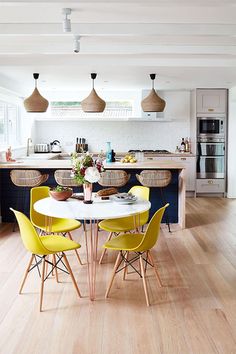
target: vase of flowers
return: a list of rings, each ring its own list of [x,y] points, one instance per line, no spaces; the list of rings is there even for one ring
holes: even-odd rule
[[[80,155],[76,154],[72,154],[72,169],[71,174],[78,184],[79,185],[83,185],[84,199],[84,203],[88,204],[92,203],[92,184],[98,182],[100,178],[100,174],[103,169],[102,159],[100,158],[94,161],[92,154],[87,152]]]

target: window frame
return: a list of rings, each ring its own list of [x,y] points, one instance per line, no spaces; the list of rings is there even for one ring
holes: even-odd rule
[[[4,107],[4,117],[3,121],[4,127],[3,142],[0,142],[0,148],[5,148],[8,146],[16,147],[21,145],[21,114],[20,105],[16,100],[8,98],[5,98],[0,96],[0,102]],[[9,110],[8,105],[10,105],[15,106],[16,110],[16,128],[15,126],[16,131],[16,135],[14,138],[14,142],[9,140],[10,136],[9,131],[10,133],[10,129],[9,124],[10,126],[9,117]]]

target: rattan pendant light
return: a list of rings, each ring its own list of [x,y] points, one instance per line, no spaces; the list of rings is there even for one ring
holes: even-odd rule
[[[24,106],[27,112],[33,113],[37,113],[46,112],[49,104],[48,100],[45,99],[39,92],[37,88],[37,79],[39,78],[39,74],[38,73],[34,73],[33,76],[35,80],[35,88],[33,92],[29,97],[24,100]]]
[[[165,107],[166,103],[162,98],[158,96],[154,88],[154,82],[156,75],[157,74],[150,74],[150,77],[152,81],[152,89],[148,96],[142,100],[141,105],[144,112],[163,112]]]
[[[106,102],[99,97],[96,92],[94,88],[94,81],[96,78],[97,74],[95,73],[91,73],[92,85],[92,90],[88,97],[87,97],[81,102],[82,108],[84,112],[93,113],[99,113],[104,111],[106,104]]]

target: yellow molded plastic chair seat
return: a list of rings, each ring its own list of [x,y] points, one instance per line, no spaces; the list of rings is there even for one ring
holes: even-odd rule
[[[79,221],[71,219],[61,218],[52,218],[52,226],[50,223],[50,232],[53,233],[65,233],[78,229],[80,226],[81,228],[81,223]],[[34,226],[46,232],[48,228],[45,225],[45,221],[42,225],[40,222],[40,220],[39,219],[39,223],[36,224],[32,222]]]
[[[29,272],[37,267],[39,272],[39,266],[42,262],[41,286],[40,297],[40,311],[42,311],[43,292],[44,286],[44,282],[52,272],[53,268],[55,270],[57,282],[58,280],[57,268],[64,270],[58,267],[58,263],[62,261],[62,257],[66,268],[66,272],[70,273],[71,278],[76,290],[77,294],[81,297],[79,289],[76,282],[72,271],[66,256],[64,252],[66,251],[75,250],[81,247],[79,244],[62,236],[56,235],[49,235],[41,237],[38,235],[34,227],[28,218],[22,213],[13,209],[11,209],[14,213],[18,222],[20,230],[21,237],[24,245],[27,250],[32,253],[31,258],[26,270],[20,289],[19,293],[21,293],[28,274]],[[53,267],[49,274],[44,275],[46,271],[45,264],[48,263]],[[53,262],[50,262],[47,258],[48,255],[53,255]],[[37,261],[37,256],[41,260]],[[37,264],[32,264],[34,260]]]
[[[104,220],[99,223],[100,230],[101,229],[102,229],[108,232],[112,232],[117,233],[124,232],[132,230],[134,230],[136,226],[139,223],[138,216],[131,216],[133,217],[122,218],[122,220],[120,219],[114,219]],[[141,224],[140,226],[144,225],[145,224]],[[145,223],[146,224],[147,220]],[[136,223],[135,221],[136,219]]]
[[[156,243],[159,235],[160,225],[165,209],[170,205],[166,203],[166,205],[158,210],[153,216],[149,224],[145,233],[129,234],[123,234],[111,240],[106,242],[103,246],[104,248],[114,250],[119,250],[118,256],[114,267],[112,276],[108,287],[106,293],[105,297],[108,297],[115,275],[122,269],[124,269],[124,277],[125,279],[126,270],[129,265],[142,277],[147,305],[149,306],[149,299],[148,295],[144,269],[143,262],[145,262],[145,267],[150,264],[154,269],[160,286],[161,285],[161,281],[158,273],[154,265],[153,258],[151,254],[151,250]],[[141,272],[137,271],[133,264],[133,263],[139,260],[140,264]],[[132,259],[129,259],[129,253],[134,251],[135,255]]]
[[[81,247],[81,245],[77,243],[62,236],[56,235],[49,235],[41,237],[41,241],[43,245],[49,252],[49,254],[57,253],[60,252],[73,250],[77,249]]]
[[[36,187],[31,189],[30,210],[30,218],[33,225],[37,228],[47,233],[48,229],[47,225],[45,223],[45,216],[39,213],[35,210],[33,206],[35,202],[44,198],[49,197],[49,186],[42,186]],[[67,234],[72,241],[71,231],[75,230],[81,227],[81,223],[76,220],[65,218],[50,218],[50,233],[63,234],[63,235]],[[80,264],[82,264],[80,257],[76,249],[75,250],[76,255]]]
[[[134,250],[136,251],[138,245],[140,245],[142,240],[144,236],[144,234],[136,234],[135,232],[135,236],[134,238],[134,234],[123,234],[114,238],[111,240],[105,243],[103,247],[108,249],[117,250],[123,250],[130,251]]]
[[[137,229],[137,227],[144,226],[148,221],[149,215],[149,211],[146,211],[134,217],[134,216],[127,217],[116,219],[112,219],[104,220],[99,223],[99,228],[106,231],[110,233],[107,240],[108,242],[112,237],[114,232],[116,234],[122,232],[128,232],[132,230]],[[133,186],[129,191],[129,193],[131,193],[141,199],[145,200],[149,200],[149,196],[150,190],[148,187],[138,186]],[[102,253],[102,254],[99,261],[100,265],[102,261],[106,251],[106,248]]]

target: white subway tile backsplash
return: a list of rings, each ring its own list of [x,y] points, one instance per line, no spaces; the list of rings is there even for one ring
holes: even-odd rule
[[[89,146],[89,151],[93,152],[95,151],[106,150],[106,142],[111,140],[112,148],[116,151],[126,151],[130,149],[166,149],[171,151],[175,151],[176,145],[180,145],[182,137],[190,136],[190,120],[183,121],[161,122],[127,122],[108,122],[90,121],[86,122],[80,121],[57,121],[35,121],[35,143],[50,142],[56,139],[60,141],[64,151],[72,152],[74,149],[76,137],[80,137],[85,138]],[[71,146],[67,142],[74,142]]]

